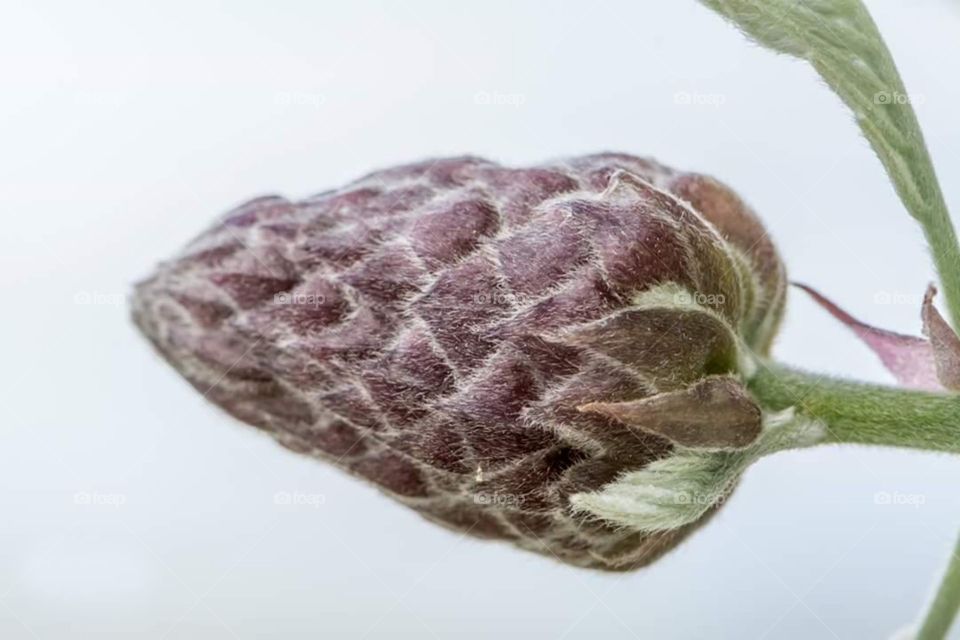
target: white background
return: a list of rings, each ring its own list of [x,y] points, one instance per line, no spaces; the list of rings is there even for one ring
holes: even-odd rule
[[[669,164],[714,174],[734,186],[763,215],[795,278],[814,284],[863,318],[893,329],[917,333],[920,295],[932,274],[921,239],[846,111],[806,65],[757,48],[693,0],[589,2],[17,2],[5,1],[0,16],[0,435],[0,638],[18,638],[554,638],[884,638],[913,618],[923,605],[960,528],[960,459],[927,454],[848,448],[781,454],[752,467],[727,509],[688,542],[647,571],[610,576],[573,569],[504,545],[464,539],[433,526],[336,469],[295,455],[219,413],[162,363],[132,329],[123,300],[131,285],[231,205],[271,191],[301,198],[396,161],[470,152],[515,165],[607,149],[654,156]],[[868,3],[902,68],[953,211],[960,212],[960,5],[950,0]],[[793,292],[777,357],[816,370],[888,381],[873,355],[798,292]],[[876,504],[878,491],[912,497],[913,506]],[[313,505],[277,505],[277,492],[308,495]]]

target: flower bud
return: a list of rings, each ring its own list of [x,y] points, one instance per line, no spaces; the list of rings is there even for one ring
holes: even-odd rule
[[[648,563],[673,546],[698,523],[656,533],[626,529],[575,510],[570,497],[598,491],[621,476],[669,456],[676,447],[718,449],[744,448],[760,433],[760,412],[741,384],[755,353],[766,354],[781,316],[786,282],[782,264],[756,217],[731,191],[710,178],[675,171],[653,161],[620,154],[601,154],[517,170],[474,158],[441,159],[379,171],[337,190],[294,203],[279,197],[258,198],[230,212],[135,289],[133,316],[139,327],[166,359],[203,394],[233,416],[267,432],[288,448],[321,458],[364,478],[433,521],[472,535],[505,540],[576,565],[624,570]]]

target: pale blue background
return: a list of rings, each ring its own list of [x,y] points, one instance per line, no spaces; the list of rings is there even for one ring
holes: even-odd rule
[[[752,468],[729,506],[699,534],[648,571],[612,576],[575,570],[505,546],[466,540],[433,526],[334,469],[287,452],[215,411],[154,356],[129,325],[122,299],[131,284],[235,202],[270,191],[300,198],[398,160],[470,152],[517,164],[606,149],[651,155],[673,165],[713,173],[736,187],[764,216],[795,278],[814,284],[864,318],[901,331],[917,332],[919,297],[931,276],[921,238],[844,109],[805,65],[761,51],[692,0],[597,2],[7,2],[0,13],[0,282],[0,634],[1,638],[506,638],[884,638],[909,621],[923,605],[960,526],[960,458],[851,448],[779,455]],[[951,0],[870,1],[912,92],[951,206],[960,213],[960,6]],[[782,359],[819,370],[888,380],[872,355],[809,301],[794,293],[777,353]],[[877,492],[907,495],[915,505],[877,505]],[[302,494],[305,504],[277,505],[281,493]]]

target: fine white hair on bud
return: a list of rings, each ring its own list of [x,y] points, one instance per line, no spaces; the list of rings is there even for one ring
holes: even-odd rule
[[[761,434],[752,444],[742,449],[717,451],[678,447],[674,454],[654,462],[641,470],[627,473],[595,492],[577,494],[571,497],[571,503],[578,511],[629,529],[651,533],[674,530],[699,520],[725,501],[746,469],[760,458],[778,451],[812,446],[824,442],[827,426],[819,421],[800,416],[791,408],[779,412],[764,414]]]

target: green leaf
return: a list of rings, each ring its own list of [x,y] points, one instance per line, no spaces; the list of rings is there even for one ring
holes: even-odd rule
[[[852,111],[860,128],[881,161],[906,209],[922,226],[942,283],[953,327],[960,328],[960,248],[916,115],[892,57],[868,11],[860,0],[699,0],[705,5],[731,21],[749,37],[767,47],[808,61]]]
[[[650,533],[673,530],[697,521],[726,499],[747,468],[762,457],[784,450],[813,446],[826,441],[826,426],[819,421],[799,415],[791,408],[766,415],[760,437],[747,448],[724,451],[710,451],[678,446],[673,454],[649,464],[641,470],[625,473],[598,491],[574,494],[570,500],[574,510],[628,529]]]

